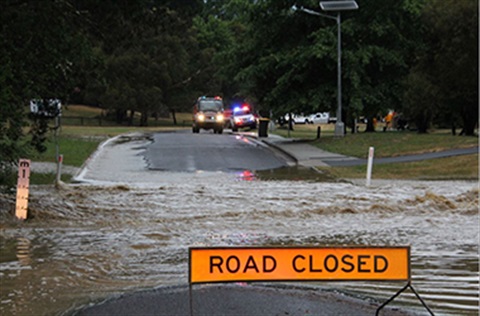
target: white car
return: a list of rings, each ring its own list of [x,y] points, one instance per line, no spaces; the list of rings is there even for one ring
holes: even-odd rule
[[[292,114],[292,119],[294,124],[307,124],[311,123],[309,117],[307,117],[302,114],[303,115]],[[286,114],[285,117],[285,121],[288,122],[289,120],[289,114]]]
[[[237,132],[239,128],[249,127],[251,129],[257,128],[257,119],[252,113],[251,107],[247,104],[243,104],[242,106],[234,106],[230,119],[229,125],[233,132]]]
[[[313,124],[328,124],[330,121],[330,116],[328,112],[322,112],[324,113],[319,113],[313,114],[309,116],[309,122]]]

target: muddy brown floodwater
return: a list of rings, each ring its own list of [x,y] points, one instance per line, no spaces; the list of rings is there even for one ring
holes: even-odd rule
[[[149,172],[149,182],[96,183],[69,185],[57,190],[49,186],[32,186],[30,202],[31,218],[25,222],[19,222],[7,211],[12,209],[12,197],[0,196],[0,315],[54,315],[71,314],[79,308],[112,296],[137,290],[158,287],[184,285],[188,283],[188,246],[295,246],[356,245],[411,245],[412,284],[436,315],[478,315],[479,296],[478,252],[479,230],[478,199],[478,182],[382,182],[367,188],[360,184],[309,181],[263,180],[250,176],[222,173],[179,173]],[[341,292],[370,301],[383,302],[401,288],[404,284],[379,282],[298,283],[303,286]],[[421,314],[426,312],[413,294],[407,291],[394,301],[395,306]]]
[[[187,284],[188,246],[282,245],[411,245],[413,286],[437,314],[474,315],[478,314],[478,191],[475,183],[463,182],[399,183],[367,189],[361,186],[347,183],[321,183],[298,181],[240,181],[229,175],[216,176],[216,182],[209,184],[202,178],[185,183],[169,183],[164,181],[152,186],[115,185],[111,186],[81,185],[71,186],[57,191],[49,187],[32,187],[31,207],[33,218],[24,223],[17,222],[2,210],[0,237],[0,273],[1,287],[0,314],[5,315],[45,315],[60,314],[111,295],[152,287]],[[306,285],[340,290],[366,299],[385,300],[402,286],[394,283],[364,282],[366,283],[323,283]],[[412,294],[404,293],[396,301],[404,308],[422,310]]]

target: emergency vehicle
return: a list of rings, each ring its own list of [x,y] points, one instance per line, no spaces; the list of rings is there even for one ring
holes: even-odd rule
[[[193,133],[199,133],[201,129],[210,130],[208,129],[213,129],[214,133],[220,134],[223,132],[224,122],[224,104],[222,98],[218,96],[214,97],[209,97],[203,96],[198,98],[194,105],[193,110],[193,120],[192,129]]]
[[[229,122],[229,126],[232,130],[234,132],[238,131],[239,128],[243,128],[247,127],[254,130],[257,126],[257,119],[252,112],[251,106],[245,103],[241,105],[234,105],[230,118]]]

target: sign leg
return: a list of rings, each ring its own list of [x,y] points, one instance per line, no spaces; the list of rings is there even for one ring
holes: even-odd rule
[[[189,283],[189,302],[190,316],[193,316],[193,307],[192,290],[192,285],[193,284]]]
[[[420,301],[430,314],[430,315],[434,316],[434,314],[419,295],[414,289],[411,284],[410,282],[400,290],[393,296],[384,303],[378,308],[376,312],[376,316],[378,316],[381,309],[383,308],[390,303],[403,292],[408,288],[410,288],[412,291]]]
[[[376,312],[376,316],[378,316],[381,309],[387,305],[391,302],[398,296],[407,289],[410,285],[410,283],[409,283],[400,290],[393,296],[384,303],[378,308]]]

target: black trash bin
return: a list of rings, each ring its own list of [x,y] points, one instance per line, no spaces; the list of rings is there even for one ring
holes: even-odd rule
[[[269,121],[271,121],[267,118],[260,118],[259,121],[258,136],[261,137],[268,137],[268,129]]]

